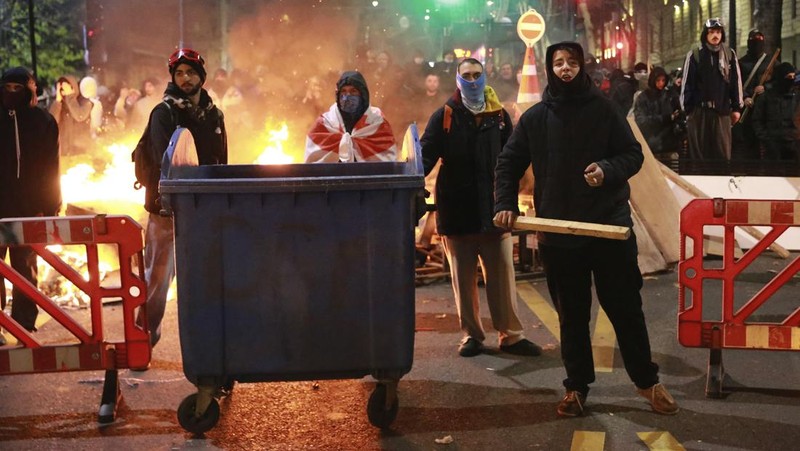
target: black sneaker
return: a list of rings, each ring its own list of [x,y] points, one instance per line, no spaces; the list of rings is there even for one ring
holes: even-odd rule
[[[584,412],[584,407],[586,396],[577,391],[566,391],[566,394],[558,405],[557,410],[558,415],[564,417],[573,417],[582,416]]]
[[[459,355],[463,357],[471,357],[476,356],[483,352],[484,347],[482,343],[476,339],[471,337],[467,337],[460,345],[458,349]]]
[[[524,338],[519,341],[511,345],[500,345],[500,350],[506,353],[523,356],[541,356],[542,348],[536,344]]]

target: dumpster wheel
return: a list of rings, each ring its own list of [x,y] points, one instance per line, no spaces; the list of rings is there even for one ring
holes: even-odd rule
[[[397,415],[399,407],[399,403],[397,395],[397,381],[388,384],[382,383],[378,383],[370,396],[367,406],[367,413],[370,423],[374,426],[383,429],[388,427],[395,419]]]
[[[187,431],[197,434],[201,434],[213,428],[218,422],[220,415],[220,408],[216,399],[212,398],[206,410],[199,417],[196,412],[197,403],[199,395],[195,393],[186,397],[180,404],[177,410],[177,415],[180,425]]]

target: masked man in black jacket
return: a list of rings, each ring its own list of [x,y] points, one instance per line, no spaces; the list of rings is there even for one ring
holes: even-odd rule
[[[464,357],[471,357],[482,353],[485,332],[480,319],[476,268],[479,258],[482,265],[488,303],[494,328],[498,331],[501,351],[519,355],[536,356],[541,354],[541,347],[524,338],[523,328],[518,316],[513,257],[513,238],[509,232],[499,229],[492,224],[494,205],[494,169],[497,157],[512,131],[511,117],[503,108],[493,89],[487,85],[482,63],[468,57],[458,64],[456,79],[458,88],[450,99],[431,116],[421,141],[424,170],[427,175],[441,158],[441,166],[436,180],[435,197],[437,208],[437,231],[443,238],[444,249],[450,265],[453,288],[463,337],[458,353]]]
[[[47,216],[57,215],[61,205],[59,143],[59,131],[55,119],[51,114],[37,106],[36,85],[34,77],[26,68],[16,67],[5,72],[0,80],[2,103],[0,110],[0,218]],[[8,248],[0,246],[0,258],[4,258],[8,250],[12,267],[35,286],[37,285],[37,255],[30,247],[18,246]],[[37,306],[15,285],[13,289],[12,318],[29,331],[34,331],[38,312]],[[5,291],[0,277],[0,299],[5,308]]]
[[[638,172],[643,162],[642,151],[626,120],[594,85],[583,67],[584,57],[582,46],[573,42],[565,42],[549,46],[546,55],[548,85],[541,102],[525,112],[499,157],[496,169],[496,198],[494,223],[511,230],[519,214],[517,203],[518,181],[528,166],[532,165],[534,176],[534,204],[537,217],[627,226],[632,227],[628,179]],[[642,279],[637,260],[637,243],[634,235],[623,241],[583,236],[538,232],[539,248],[551,297],[559,315],[562,359],[568,376],[563,383],[567,393],[556,409],[560,416],[582,416],[589,386],[595,379],[589,324],[591,312],[593,278],[597,298],[613,325],[627,372],[639,394],[647,399],[657,413],[674,414],[679,408],[659,380],[658,365],[651,361],[651,353],[640,293]]]

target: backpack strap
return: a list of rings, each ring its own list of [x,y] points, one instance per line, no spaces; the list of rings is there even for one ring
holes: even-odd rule
[[[449,133],[450,131],[452,119],[452,109],[453,108],[446,104],[445,103],[444,110],[443,125],[443,129],[445,133]]]

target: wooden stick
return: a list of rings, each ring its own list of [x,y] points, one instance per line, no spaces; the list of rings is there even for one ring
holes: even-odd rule
[[[709,199],[710,197],[694,185],[687,181],[664,164],[659,162],[661,170],[664,175],[678,186],[697,198],[705,199]],[[758,241],[761,241],[765,235],[753,226],[742,226],[740,229]],[[768,248],[784,259],[789,258],[791,254],[788,250],[774,242]]]
[[[573,221],[521,216],[516,219],[515,228],[517,229],[538,231],[567,234],[588,236],[620,240],[626,240],[630,235],[630,228],[628,227]]]

